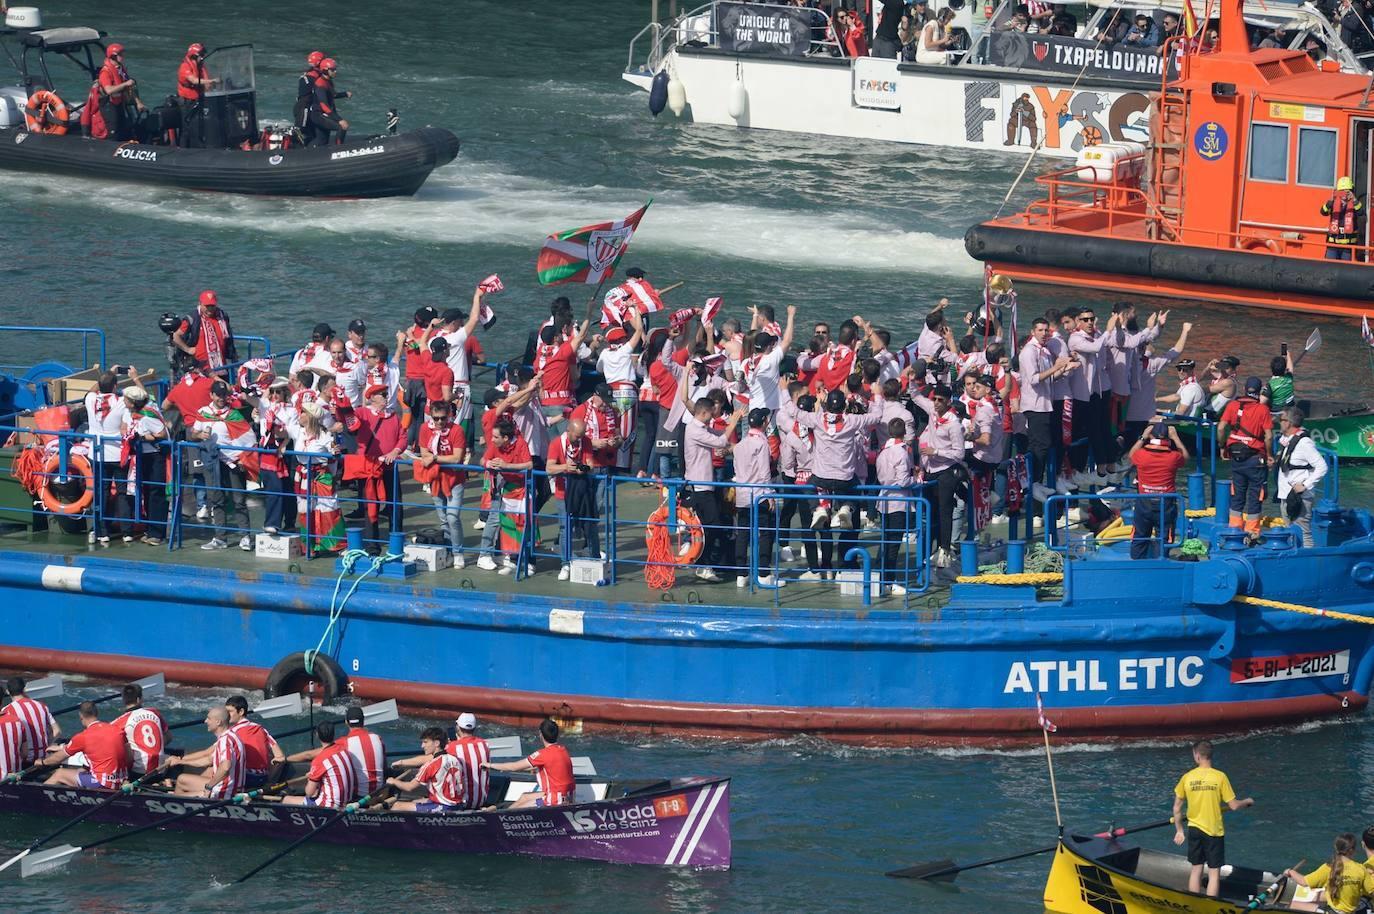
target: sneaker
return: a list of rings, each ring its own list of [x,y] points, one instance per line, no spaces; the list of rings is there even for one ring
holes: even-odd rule
[[[799,580],[804,581],[818,581],[823,580],[822,574],[820,572],[813,570],[809,570],[799,575]]]
[[[123,542],[127,544],[135,542],[135,537],[131,534],[125,534],[122,538]]]
[[[901,596],[906,594],[907,590],[903,585],[897,584],[889,585],[889,594],[895,596]]]
[[[210,510],[208,505],[202,505],[197,509],[195,516],[197,520],[206,520],[210,515]]]
[[[761,586],[770,587],[775,587],[780,588],[786,586],[786,581],[771,575],[759,576],[758,582]]]
[[[152,546],[159,546],[163,544],[163,539],[150,535],[145,535],[141,541],[146,544]]]
[[[533,576],[536,572],[536,566],[532,563],[526,566],[525,577]]]
[[[488,555],[481,555],[478,559],[476,564],[478,568],[485,570],[496,570],[497,566],[494,558]]]
[[[1076,524],[1081,523],[1083,515],[1082,510],[1078,507],[1070,507],[1066,513],[1066,516],[1069,523]]]
[[[249,535],[244,535],[239,542],[239,546],[242,551],[253,552],[255,547],[254,545],[253,538]]]
[[[852,511],[850,507],[846,506],[839,509],[830,523],[830,529],[854,529],[854,524],[852,516]]]
[[[96,537],[96,542],[101,545],[106,545],[107,547],[112,539],[107,535],[101,535]]]
[[[215,537],[200,546],[200,548],[206,551],[223,550],[229,548],[226,541],[217,537]]]
[[[911,545],[919,545],[920,539],[920,532],[909,532],[905,538],[906,542]]]
[[[748,584],[748,576],[740,575],[736,577],[735,583],[738,588],[745,588]]]
[[[421,485],[421,490],[423,494],[427,495],[431,495],[431,489],[430,484],[426,483]]]
[[[1048,487],[1039,483],[1032,484],[1031,495],[1034,500],[1043,503],[1047,502],[1050,498],[1057,494],[1056,490]],[[1059,494],[1068,494],[1066,493],[1057,493]]]
[[[502,564],[498,570],[497,574],[508,576],[514,572],[514,565],[508,564]]]
[[[827,509],[819,508],[813,514],[813,518],[810,524],[811,530],[819,530],[826,529],[829,524],[829,515]]]
[[[486,524],[484,520],[479,519],[473,523],[473,528],[476,530],[481,530],[485,528]]]
[[[700,580],[711,583],[716,583],[722,580],[720,576],[711,568],[705,568],[697,570],[696,575]]]
[[[877,517],[865,514],[862,519],[862,523],[864,531],[874,530],[878,528],[880,523]]]
[[[780,552],[780,561],[783,563],[790,563],[795,561],[797,556],[792,546],[782,546]]]
[[[948,552],[942,548],[935,550],[933,558],[934,565],[938,568],[945,568],[949,567],[950,561],[950,557]]]
[[[254,480],[250,479],[245,481],[245,492],[254,492],[262,489],[261,484]]]
[[[570,565],[562,565],[558,573],[557,580],[560,581],[570,581],[571,569]]]
[[[453,559],[453,568],[460,570],[466,568],[466,560],[462,554],[454,554]]]
[[[1008,515],[1004,513],[995,513],[991,519],[990,524],[997,525],[1003,525],[1008,524],[1009,520]]]
[[[268,535],[275,536],[279,534],[279,529],[274,526],[266,526],[263,528],[263,532]]]
[[[1057,479],[1053,490],[1059,494],[1071,494],[1077,488],[1076,484],[1071,483],[1069,480],[1061,476]]]

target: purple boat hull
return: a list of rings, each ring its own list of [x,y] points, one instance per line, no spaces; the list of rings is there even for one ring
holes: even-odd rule
[[[320,842],[459,854],[507,854],[645,865],[724,869],[730,868],[729,779],[692,777],[669,780],[619,798],[550,808],[444,814],[361,811],[343,818],[313,839]],[[206,815],[185,817],[169,828],[231,836],[294,840],[324,822],[333,811],[258,802],[215,809]],[[0,785],[0,812],[72,818],[109,796],[108,792],[8,783]],[[136,792],[111,802],[89,820],[133,827],[155,823],[211,801],[160,793]]]

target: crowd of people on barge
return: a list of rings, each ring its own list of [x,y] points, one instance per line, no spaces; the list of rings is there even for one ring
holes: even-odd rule
[[[573,760],[560,740],[560,727],[549,718],[539,724],[540,749],[510,762],[494,762],[490,745],[478,732],[478,719],[470,711],[457,715],[452,735],[432,726],[420,733],[420,754],[390,761],[383,737],[367,726],[363,709],[355,704],[345,711],[342,731],[330,720],[315,725],[311,748],[286,755],[271,732],[251,719],[248,698],[236,694],[206,711],[203,725],[212,740],[203,748],[189,751],[171,745],[171,732],[184,724],[170,725],[162,712],[145,704],[141,686],[126,684],[121,691],[122,711],[109,721],[102,720],[99,703],[87,699],[76,706],[81,729],[66,739],[52,711],[41,701],[25,695],[26,679],[15,675],[4,684],[9,701],[0,711],[0,781],[43,774],[47,785],[113,791],[129,783],[210,800],[226,800],[249,791],[261,791],[290,805],[339,809],[364,797],[386,802],[391,810],[445,813],[492,809],[502,798],[493,791],[491,772],[533,774],[534,785],[511,802],[511,808],[558,806],[574,802],[576,789]],[[293,777],[293,765],[306,773]]]
[[[231,320],[213,291],[203,292],[194,314],[164,322],[180,375],[156,404],[133,366],[105,373],[66,423],[94,439],[76,443],[94,463],[100,499],[92,541],[165,542],[171,488],[190,528],[208,533],[202,550],[255,549],[254,529],[273,535],[298,526],[313,551],[340,551],[346,522],[362,526],[369,548],[381,549],[390,530],[416,530],[415,486],[434,508],[431,542],[448,546],[455,565],[508,574],[544,553],[522,547],[526,524],[557,519],[558,577],[567,580],[574,557],[604,558],[601,530],[607,502],[625,487],[669,485],[701,528],[691,568],[700,581],[748,583],[751,550],[756,552],[759,585],[782,586],[793,563],[796,578],[816,582],[857,566],[854,548],[869,548],[886,584],[904,588],[912,565],[951,566],[955,544],[1017,514],[1032,515],[1054,494],[1093,494],[1067,517],[1096,533],[1126,506],[1109,497],[1132,489],[1162,498],[1135,500],[1134,556],[1158,556],[1175,529],[1177,480],[1195,439],[1176,424],[1210,418],[1232,480],[1231,525],[1258,539],[1268,486],[1275,469],[1282,516],[1298,525],[1311,546],[1311,515],[1327,463],[1303,428],[1288,354],[1273,357],[1266,380],[1240,372],[1239,359],[1225,354],[1200,365],[1184,354],[1191,324],[1171,332],[1168,310],[1140,315],[1133,304],[1051,310],[1031,321],[1025,339],[1003,325],[997,302],[957,315],[943,299],[925,315],[915,341],[896,347],[894,332],[856,314],[836,324],[814,319],[806,330],[795,307],[752,306],[738,318],[724,316],[719,298],[701,307],[670,308],[640,269],[630,269],[621,284],[577,318],[567,297],[556,297],[521,357],[499,367],[498,382],[479,392],[476,382],[492,278],[475,290],[468,309],[423,307],[387,342],[375,341],[366,318],[349,319],[344,336],[322,321],[292,358],[238,360]],[[62,511],[56,474],[32,469],[47,506]],[[264,505],[260,526],[248,519],[248,493]],[[183,466],[168,465],[170,441],[182,441]],[[411,492],[409,527],[403,525],[404,486]],[[924,525],[931,552],[915,555]]]

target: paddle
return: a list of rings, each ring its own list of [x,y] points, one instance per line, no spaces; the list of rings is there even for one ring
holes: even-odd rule
[[[39,700],[45,700],[61,696],[64,692],[64,682],[61,676],[53,675],[27,683],[24,693],[26,697]]]
[[[964,865],[959,865],[948,859],[918,864],[886,873],[888,877],[920,879],[924,880],[945,879],[950,882],[957,873],[968,870],[1016,860],[1054,851],[1060,846],[1057,842],[1055,844],[1032,850]],[[1114,828],[1106,832],[1098,833],[1095,837],[1112,838],[1163,827],[1173,824],[1172,818],[1153,823],[1125,828]]]
[[[55,869],[63,865],[78,853],[154,829],[160,829],[184,819],[203,814],[236,803],[249,801],[261,795],[261,789],[238,794],[232,797],[192,809],[180,814],[103,838],[82,846],[63,845],[38,852],[23,860],[21,864],[21,878],[25,878]]]
[[[264,719],[269,719],[300,714],[303,709],[303,703],[299,693],[292,693],[278,698],[265,700],[252,709],[249,713]],[[168,726],[169,731],[193,726],[204,722],[204,717],[180,722]]]
[[[1247,905],[1245,910],[1256,910],[1266,903],[1268,899],[1274,895],[1287,880],[1287,871],[1285,871],[1263,891],[1252,899]],[[1289,869],[1297,870],[1307,862],[1304,857],[1294,866]]]
[[[40,847],[82,822],[120,797],[130,793],[150,777],[163,773],[168,766],[164,765],[146,773],[135,781],[124,784],[120,789],[112,791],[108,796],[66,823],[54,832],[33,842],[25,849],[0,866],[0,872],[23,859]]]
[[[1299,353],[1293,361],[1294,367],[1298,365],[1307,354],[1314,353],[1320,349],[1323,341],[1320,332],[1319,328],[1315,328],[1309,336],[1304,346],[1303,351]]]
[[[162,672],[134,681],[133,685],[141,686],[145,700],[162,696],[165,691],[165,676]],[[122,692],[117,692],[90,700],[96,704],[101,704],[122,697]],[[56,716],[76,711],[81,703],[50,712]]]
[[[328,818],[320,825],[303,835],[281,851],[236,880],[233,884],[240,884],[246,881],[318,834],[339,821],[345,816],[352,814],[366,807],[373,799],[372,795],[367,795],[352,803],[348,804]],[[379,793],[376,799],[380,801],[390,788],[384,788]]]
[[[392,699],[382,702],[363,706],[364,724],[368,726],[395,721],[400,718],[396,701]],[[314,726],[308,726],[273,735],[278,741],[287,738],[304,734],[312,731]],[[342,720],[341,717],[334,720]]]

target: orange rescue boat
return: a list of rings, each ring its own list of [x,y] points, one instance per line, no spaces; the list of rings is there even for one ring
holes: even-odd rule
[[[1334,314],[1361,313],[1374,299],[1374,262],[1365,212],[1354,221],[1355,242],[1338,249],[1346,259],[1331,259],[1328,230],[1352,227],[1349,221],[1323,214],[1323,205],[1333,199],[1338,178],[1352,177],[1356,198],[1365,200],[1374,174],[1374,77],[1338,72],[1332,62],[1316,63],[1300,50],[1249,50],[1240,0],[1223,2],[1220,45],[1212,53],[1186,53],[1172,42],[1163,52],[1181,54],[1180,77],[1166,82],[1152,112],[1149,145],[1113,143],[1083,149],[1075,166],[1038,178],[1047,194],[1017,214],[972,226],[964,239],[969,254],[1016,280],[1144,294],[1212,300]]]

